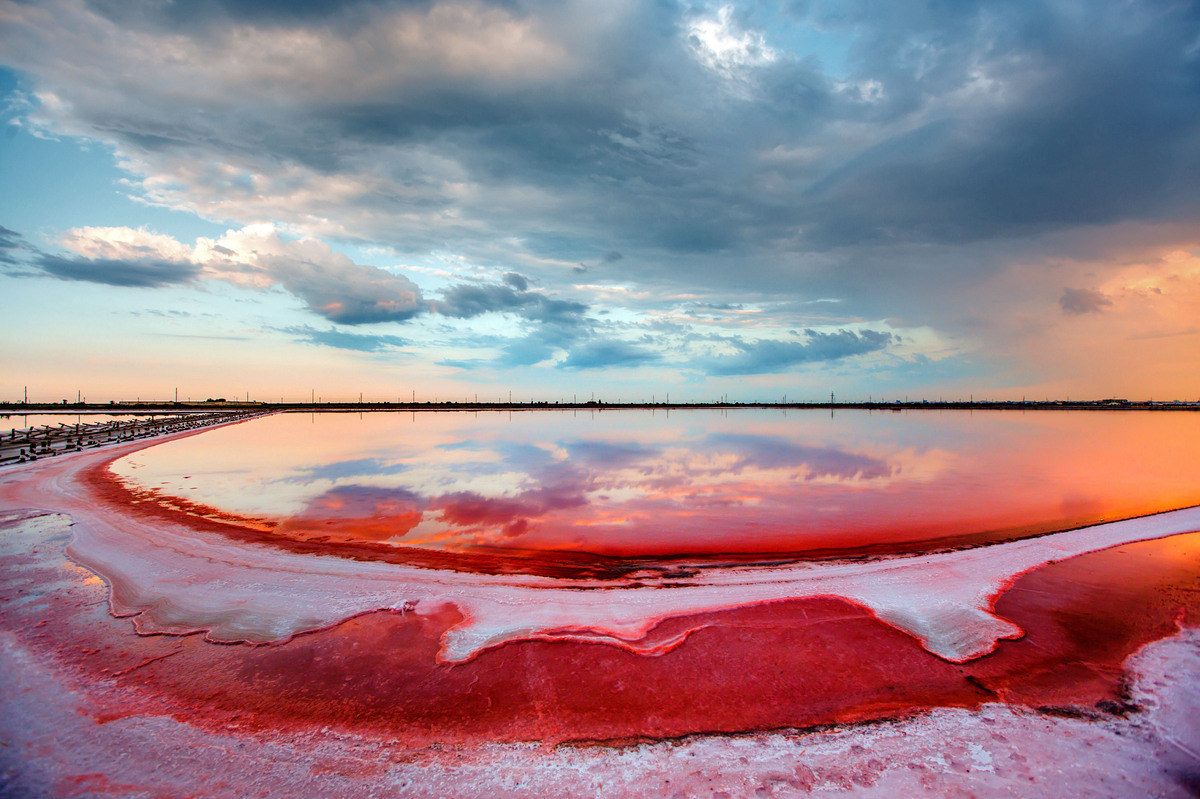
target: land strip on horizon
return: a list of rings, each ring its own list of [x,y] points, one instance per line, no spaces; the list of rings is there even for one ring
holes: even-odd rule
[[[380,410],[405,411],[432,410],[552,410],[729,409],[738,408],[855,410],[1117,410],[1200,410],[1200,401],[1170,400],[1166,401],[1114,399],[1088,400],[1035,400],[1005,401],[943,400],[747,402],[732,401],[664,402],[587,400],[570,402],[538,400],[505,402],[436,400],[430,401],[352,401],[278,402],[230,400],[219,399],[200,401],[113,401],[105,403],[20,403],[0,402],[0,416],[55,412],[127,414],[195,412],[235,410],[271,411],[357,411]]]

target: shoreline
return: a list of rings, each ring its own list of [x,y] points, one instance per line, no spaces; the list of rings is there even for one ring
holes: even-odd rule
[[[1028,401],[971,401],[953,400],[834,402],[616,402],[602,401],[572,402],[554,401],[502,402],[436,401],[414,402],[262,402],[252,401],[80,403],[63,404],[43,403],[0,403],[0,417],[51,413],[74,414],[86,413],[131,414],[257,410],[265,413],[276,412],[461,411],[518,411],[713,410],[730,410],[737,409],[915,411],[928,410],[999,411],[1200,411],[1200,401],[1060,400]]]

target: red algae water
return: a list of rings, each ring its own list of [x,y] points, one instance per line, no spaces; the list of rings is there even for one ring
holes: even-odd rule
[[[282,414],[158,442],[139,442],[48,460],[0,474],[1,655],[27,671],[38,662],[58,694],[86,697],[81,710],[63,711],[64,726],[81,714],[107,730],[157,717],[220,740],[304,749],[330,736],[410,751],[453,745],[458,759],[492,744],[568,743],[623,753],[629,745],[692,736],[765,736],[767,731],[838,730],[869,721],[918,718],[939,709],[1015,708],[1042,718],[1106,721],[1139,714],[1126,665],[1137,651],[1200,621],[1200,415],[1187,413],[815,412],[744,411]],[[359,759],[338,774],[368,784],[389,767]],[[50,792],[67,795],[96,774],[79,772]]]
[[[734,560],[914,552],[1049,532],[1200,504],[1200,415],[1151,413],[843,412],[740,410],[731,413],[687,411],[284,414],[141,450],[107,467],[120,487],[141,499],[170,509],[270,532],[270,537],[336,544],[370,543],[447,552],[499,556],[535,569],[557,560],[567,567],[580,556],[647,561],[681,559]]]

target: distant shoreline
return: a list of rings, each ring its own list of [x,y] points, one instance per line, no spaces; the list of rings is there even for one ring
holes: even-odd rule
[[[421,402],[265,402],[223,401],[181,402],[45,403],[0,403],[0,415],[17,415],[54,412],[77,413],[139,413],[255,410],[263,412],[282,411],[325,412],[392,411],[450,411],[631,410],[756,409],[805,410],[866,410],[893,411],[916,410],[1002,410],[1019,411],[1042,410],[1127,411],[1200,411],[1200,402],[1168,401],[1134,401],[1119,399],[1085,401],[1048,400],[1038,401],[943,401],[791,402],[608,402],[604,401],[570,402],[457,402],[443,401]]]

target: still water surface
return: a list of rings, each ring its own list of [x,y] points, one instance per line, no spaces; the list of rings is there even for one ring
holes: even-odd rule
[[[368,542],[451,551],[574,552],[629,558],[820,556],[912,551],[1003,539],[1200,504],[1200,414],[1153,412],[845,412],[741,409],[676,411],[280,414],[153,446],[117,460],[111,469],[129,488],[192,513],[219,517],[292,539],[341,543]]]

